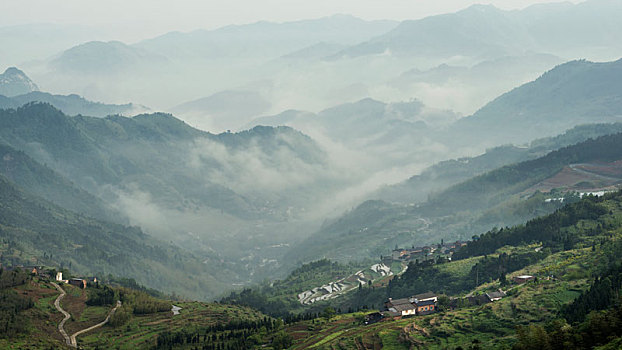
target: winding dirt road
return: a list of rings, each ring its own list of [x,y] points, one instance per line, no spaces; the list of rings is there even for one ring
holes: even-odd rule
[[[79,331],[73,334],[70,338],[72,346],[76,347],[77,346],[77,342],[76,337],[82,334],[90,331],[97,328],[101,327],[107,323],[108,323],[110,318],[121,305],[121,301],[117,301],[117,303],[115,307],[109,312],[105,320],[95,325]]]
[[[56,309],[64,315],[64,319],[59,323],[58,327],[59,331],[64,338],[68,346],[75,348],[77,348],[77,342],[76,337],[82,334],[103,326],[104,325],[109,322],[110,318],[121,305],[121,301],[117,301],[116,306],[112,309],[110,311],[104,321],[97,324],[74,333],[73,335],[69,336],[68,335],[64,328],[66,321],[70,319],[71,315],[60,306],[60,301],[65,297],[66,293],[56,282],[50,282],[57,288],[61,294],[57,298],[54,303]]]
[[[59,323],[58,327],[59,331],[65,340],[67,345],[71,346],[76,347],[71,341],[69,337],[64,328],[64,323],[71,318],[70,314],[61,308],[60,301],[65,297],[66,293],[57,283],[53,282],[52,283],[59,291],[61,293],[57,298],[54,303],[55,308],[64,315],[64,319]]]

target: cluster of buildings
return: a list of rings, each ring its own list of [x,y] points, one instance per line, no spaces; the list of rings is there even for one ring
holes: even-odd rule
[[[365,316],[365,324],[370,324],[378,322],[384,319],[428,315],[438,311],[438,296],[432,292],[422,293],[408,298],[394,299],[390,298],[385,302],[385,306],[383,311],[371,313]],[[493,302],[498,301],[505,297],[506,293],[501,290],[497,291],[474,296],[470,296],[463,298],[450,299],[448,307],[453,308],[462,307],[466,305],[480,305]]]
[[[365,320],[364,322],[366,325],[378,322],[386,318],[397,318],[421,315],[427,315],[437,311],[438,296],[431,292],[415,295],[409,298],[394,299],[390,298],[385,302],[385,306],[383,311],[371,313],[365,316]]]
[[[457,241],[452,243],[445,243],[420,247],[402,248],[397,248],[392,251],[391,256],[383,257],[383,262],[398,261],[408,261],[418,259],[425,259],[434,255],[435,254],[450,255],[459,248],[468,244],[465,242]]]
[[[96,277],[77,278],[63,279],[62,272],[57,272],[55,280],[63,283],[68,284],[84,289],[89,285],[97,284],[98,280]]]
[[[394,299],[390,298],[385,304],[385,315],[393,317],[405,316],[426,315],[436,312],[437,308],[438,297],[433,292],[426,292],[428,293],[419,294],[408,298]]]
[[[90,284],[94,284],[98,282],[98,278],[94,277],[79,278],[63,279],[63,273],[50,268],[46,268],[42,266],[23,266],[18,266],[4,267],[0,266],[3,270],[8,271],[18,270],[26,272],[39,277],[39,278],[53,280],[59,282],[76,286],[80,288],[86,288]]]

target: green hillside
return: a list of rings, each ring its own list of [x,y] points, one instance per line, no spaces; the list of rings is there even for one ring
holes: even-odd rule
[[[221,302],[231,304],[248,306],[259,310],[274,317],[292,317],[292,315],[316,313],[331,303],[324,301],[316,301],[312,306],[302,305],[298,297],[299,293],[348,277],[361,270],[364,264],[344,264],[324,259],[301,265],[295,269],[284,279],[267,282],[252,288],[246,288],[238,292],[234,291],[228,296],[222,299]]]
[[[282,349],[291,341],[283,331],[282,321],[265,316],[251,308],[213,303],[165,300],[153,297],[140,290],[123,287],[116,284],[93,284],[84,289],[67,284],[59,283],[66,295],[59,301],[59,306],[71,316],[63,326],[68,335],[76,334],[80,331],[99,324],[110,314],[109,322],[100,327],[76,336],[78,349],[197,349],[246,349],[260,347],[268,349]],[[57,326],[63,317],[53,304],[61,293],[48,279],[23,273],[3,271],[0,275],[0,328],[0,349],[53,349],[68,348]],[[175,316],[171,311],[172,304],[180,308]],[[118,300],[121,305],[111,313]]]
[[[160,242],[145,234],[137,227],[130,227],[98,220],[74,213],[20,190],[4,177],[0,176],[0,258],[3,266],[42,264],[40,265],[67,267],[79,273],[101,276],[111,274],[135,278],[138,282],[151,287],[160,287],[167,292],[187,295],[199,298],[208,298],[213,296],[222,285],[213,278],[220,269],[202,263],[198,257],[171,245]]]
[[[611,162],[622,159],[622,133],[600,137],[595,140],[590,140],[554,151],[541,158],[503,167],[454,186],[436,195],[431,196],[430,200],[422,206],[425,213],[441,216],[453,211],[472,210],[480,208],[489,208],[498,203],[504,201],[506,197],[524,191],[535,184],[552,176],[561,171],[564,166],[577,163],[602,162]]]
[[[11,108],[17,108],[31,102],[43,102],[48,103],[68,115],[85,115],[99,117],[105,117],[109,115],[130,115],[137,114],[147,109],[146,107],[132,104],[131,103],[120,105],[99,103],[90,101],[80,96],[74,94],[70,95],[56,95],[44,92],[36,91],[31,92],[10,97],[1,96],[0,101],[0,108],[6,109]]]
[[[95,218],[116,222],[123,222],[125,217],[123,214],[116,212],[105,204],[102,200],[74,185],[74,184],[51,169],[36,162],[22,151],[18,151],[8,146],[0,144],[0,173],[13,182],[30,193],[43,198],[64,208]]]
[[[223,267],[231,275],[223,276],[224,284],[207,282],[211,287],[195,289],[193,295],[214,296],[214,291],[222,292],[237,284],[261,281],[284,267],[280,260],[287,246],[312,230],[307,216],[316,203],[321,202],[343,183],[341,175],[326,170],[329,159],[326,153],[309,137],[288,127],[257,127],[243,132],[214,135],[194,128],[169,114],[158,113],[138,115],[134,117],[110,116],[103,118],[83,116],[70,117],[48,104],[34,103],[16,109],[0,110],[0,143],[5,144],[55,172],[79,189],[84,189],[100,199],[86,202],[77,194],[75,199],[61,193],[53,193],[41,175],[23,179],[22,188],[69,209],[107,220],[139,226],[148,234],[186,249],[203,261],[206,274]],[[121,213],[118,217],[103,216],[96,207],[99,201]],[[157,280],[152,280],[154,286],[167,290],[168,286],[157,284]],[[35,180],[42,183],[30,187]]]
[[[460,120],[455,124],[452,134],[460,142],[481,141],[478,135],[486,135],[485,143],[490,145],[500,142],[524,142],[534,138],[553,135],[562,130],[581,124],[600,122],[612,122],[619,121],[622,104],[622,96],[620,96],[622,76],[622,60],[611,62],[593,62],[578,60],[560,65],[545,73],[535,81],[522,85],[490,102],[471,116]]]
[[[447,298],[439,298],[440,313],[399,320],[387,320],[368,326],[362,324],[362,314],[345,314],[313,321],[301,321],[288,327],[288,331],[294,339],[293,349],[311,348],[326,349],[336,348],[441,349],[471,348],[518,349],[586,349],[610,343],[608,348],[618,348],[621,340],[619,305],[621,287],[620,268],[622,261],[622,191],[599,197],[588,197],[577,203],[569,205],[550,215],[533,220],[524,225],[488,232],[455,254],[457,261],[417,265],[412,263],[407,271],[384,288],[363,288],[335,305],[341,308],[362,305],[378,307],[388,297],[398,298],[429,290],[455,297],[468,292],[476,295],[502,288],[508,293],[502,300],[477,306],[456,303]],[[525,284],[514,284],[510,277],[523,274],[535,275],[538,280]],[[473,249],[484,246],[489,247],[488,253],[477,251]]]
[[[116,299],[123,303],[107,324],[78,337],[78,345],[86,349],[108,348],[131,349],[284,349],[410,349],[414,348],[437,349],[589,349],[599,345],[609,349],[618,348],[621,341],[619,304],[622,281],[622,191],[599,197],[589,196],[552,214],[532,220],[523,225],[487,232],[456,253],[453,261],[431,261],[411,264],[405,273],[391,280],[388,286],[365,286],[323,306],[323,310],[281,320],[271,318],[251,308],[222,303],[218,304],[161,300],[141,291],[109,284],[93,285],[84,290],[68,285],[61,286],[68,293],[59,305],[73,316],[64,326],[70,334],[100,322],[110,312]],[[0,275],[0,326],[6,330],[0,336],[0,347],[58,348],[62,341],[57,325],[61,317],[52,304],[60,293],[44,279],[19,272],[3,271]],[[394,320],[389,318],[370,325],[363,324],[364,316],[380,306],[386,298],[408,296],[426,290],[432,290],[440,294],[438,313]],[[340,265],[325,261],[301,267],[291,278],[274,284],[315,283],[312,271],[340,271]],[[466,294],[477,296],[502,288],[507,294],[500,301],[474,305],[455,299]],[[522,284],[512,282],[512,276],[532,274],[537,280]],[[181,307],[179,315],[173,315],[169,309],[173,305]],[[345,313],[346,308],[363,311]],[[246,302],[257,303],[250,297]]]
[[[577,126],[557,136],[539,139],[532,141],[526,146],[503,145],[489,149],[484,153],[478,156],[455,159],[442,161],[424,170],[420,174],[416,175],[401,183],[383,188],[368,197],[372,199],[378,199],[393,203],[400,203],[407,204],[424,202],[432,194],[440,192],[451,186],[500,167],[541,157],[554,150],[582,142],[588,139],[622,132],[622,123],[613,123],[611,124],[590,124]]]
[[[261,198],[261,188],[246,190],[244,194],[236,192],[236,176],[245,176],[249,169],[232,168],[224,162],[243,150],[253,149],[256,162],[269,166],[278,160],[274,155],[296,158],[303,164],[322,164],[325,156],[311,139],[300,133],[285,127],[276,128],[258,127],[242,133],[213,135],[193,128],[168,114],[145,114],[130,118],[118,116],[99,118],[80,116],[70,117],[47,104],[29,104],[14,110],[10,109],[0,111],[0,140],[11,147],[24,152],[37,161],[46,165],[88,191],[99,194],[107,200],[114,202],[119,192],[147,192],[156,204],[173,209],[188,209],[207,208],[216,209],[241,218],[258,218],[261,212],[265,214],[265,198]],[[270,209],[277,212],[291,204],[301,204],[307,196],[313,195],[314,191],[301,188],[297,195],[282,194],[283,201],[272,201],[280,206]],[[231,182],[223,181],[223,177]]]
[[[604,164],[622,159],[622,134],[614,134],[593,139],[559,149],[539,158],[499,168],[450,187],[438,193],[430,195],[428,201],[415,206],[391,204],[381,201],[368,201],[337,219],[327,222],[319,231],[290,252],[290,258],[302,260],[323,257],[347,261],[368,257],[380,257],[395,245],[417,245],[437,243],[443,238],[447,241],[454,239],[469,239],[473,233],[485,231],[491,228],[518,224],[534,217],[553,211],[561,206],[562,202],[546,200],[557,194],[536,192],[534,186],[560,173],[565,167],[579,163],[593,163]],[[585,191],[594,187],[594,183],[583,181],[578,183],[572,182],[559,185],[560,192],[581,190],[582,183],[586,183]],[[603,183],[609,186],[617,186],[622,180],[618,174]],[[567,195],[572,202],[573,196]]]

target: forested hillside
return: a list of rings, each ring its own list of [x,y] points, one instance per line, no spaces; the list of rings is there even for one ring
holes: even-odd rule
[[[430,194],[427,201],[417,205],[404,205],[392,204],[381,201],[368,201],[335,220],[329,221],[314,235],[292,251],[291,257],[312,259],[324,256],[340,260],[352,260],[367,256],[379,256],[385,254],[395,245],[418,245],[436,243],[443,237],[446,241],[453,239],[468,239],[476,232],[486,231],[493,227],[501,227],[518,224],[545,213],[549,213],[562,206],[563,202],[550,200],[567,192],[588,191],[599,185],[605,187],[614,186],[622,181],[622,177],[618,175],[607,177],[595,174],[596,179],[607,178],[599,184],[588,176],[583,178],[570,177],[564,182],[556,184],[553,189],[544,193],[537,190],[539,184],[544,183],[568,167],[579,163],[608,164],[622,159],[622,134],[613,134],[592,139],[551,152],[539,158],[502,167],[462,182],[437,193]],[[574,196],[566,193],[569,200]]]
[[[151,287],[160,287],[167,292],[191,295],[197,298],[206,298],[214,294],[220,285],[213,277],[221,270],[203,264],[200,259],[176,247],[158,241],[142,232],[139,227],[130,227],[101,221],[68,211],[44,200],[26,193],[16,187],[4,177],[0,175],[0,258],[3,266],[30,265],[40,265],[66,267],[80,273],[103,276],[111,273],[115,275],[132,277],[141,283]]]
[[[427,203],[422,206],[421,210],[428,215],[434,215],[441,216],[454,211],[475,210],[482,208],[489,208],[507,199],[507,197],[521,192],[561,171],[564,166],[581,163],[604,163],[616,161],[622,159],[622,134],[616,134],[589,140],[551,152],[545,156],[537,159],[503,167],[454,186],[436,195],[432,195]]]
[[[479,141],[472,135],[486,134],[486,144],[492,144],[499,142],[524,142],[534,138],[552,135],[564,129],[580,124],[610,121],[619,121],[622,104],[619,93],[622,73],[622,60],[611,62],[593,62],[578,60],[563,64],[545,73],[536,80],[516,88],[500,96],[483,107],[471,116],[462,119],[454,125],[454,136],[466,143]]]
[[[122,223],[127,220],[125,215],[115,211],[100,199],[80,188],[48,167],[38,163],[24,153],[6,145],[0,144],[0,173],[13,182],[30,193],[43,198],[64,208],[92,217],[109,221]]]
[[[16,180],[24,189],[69,209],[107,220],[139,226],[147,233],[168,242],[172,242],[203,258],[207,266],[215,255],[234,273],[226,278],[229,285],[253,280],[260,281],[282,267],[280,260],[287,246],[312,230],[314,226],[306,221],[318,215],[317,210],[336,188],[343,186],[347,176],[334,170],[325,151],[311,138],[288,127],[258,127],[239,133],[211,134],[194,128],[169,114],[156,113],[139,115],[134,117],[110,116],[103,118],[84,116],[68,116],[48,104],[32,103],[19,108],[0,111],[0,142],[16,150],[16,159],[27,157],[42,166],[37,167],[31,162],[24,177]],[[93,208],[102,202],[121,215],[113,218]],[[62,178],[48,179],[42,176],[45,166]],[[229,288],[217,283],[206,295]],[[65,188],[45,185],[45,181],[65,184]],[[84,202],[88,192],[99,199]],[[68,186],[77,188],[74,199]],[[37,173],[37,185],[32,176]],[[51,190],[61,191],[52,196]],[[5,165],[12,161],[4,160]]]
[[[69,117],[47,104],[30,104],[15,110],[0,111],[0,139],[10,146],[23,151],[36,160],[47,165],[89,191],[107,196],[114,196],[116,189],[123,192],[140,190],[149,193],[158,204],[170,207],[207,207],[224,211],[232,215],[247,218],[257,217],[263,209],[263,203],[257,192],[261,192],[263,188],[241,188],[234,178],[226,178],[230,175],[245,176],[246,169],[231,169],[223,163],[227,156],[236,157],[236,150],[255,149],[259,162],[275,162],[268,156],[275,153],[296,158],[303,164],[322,164],[324,156],[311,139],[288,128],[257,128],[243,133],[214,135],[197,130],[168,114],[139,115],[132,118],[112,116],[103,119],[81,116]],[[213,175],[205,178],[203,171]],[[290,196],[289,200],[295,200],[295,196]]]
[[[109,115],[124,115],[128,116],[144,112],[149,109],[146,107],[129,103],[120,105],[103,103],[90,101],[76,94],[66,95],[57,95],[45,92],[35,91],[0,100],[0,108],[6,109],[11,108],[17,108],[25,104],[35,102],[41,102],[48,103],[68,115],[85,115],[99,117],[105,117]]]
[[[554,150],[582,142],[588,139],[622,132],[622,123],[614,123],[612,124],[589,124],[577,126],[557,136],[544,138],[531,141],[527,147],[523,146],[507,145],[495,147],[478,156],[461,158],[443,161],[423,170],[419,175],[413,176],[404,182],[382,188],[368,197],[372,199],[380,199],[392,203],[401,203],[406,204],[424,202],[430,195],[444,190],[450,186],[469,179],[500,167],[541,157]]]
[[[328,311],[317,314],[320,319],[298,321],[287,329],[294,337],[293,349],[318,346],[409,349],[413,347],[436,349],[472,348],[513,349],[588,349],[608,343],[607,349],[618,348],[620,343],[619,299],[622,282],[620,277],[622,224],[622,192],[617,191],[600,197],[589,196],[579,201],[565,206],[552,214],[540,217],[521,225],[491,231],[476,237],[452,256],[452,260],[434,259],[411,261],[406,272],[384,285],[375,284],[363,287],[331,303],[332,310],[363,310],[363,312],[327,315]],[[386,318],[377,323],[362,324],[363,316],[381,307],[388,298],[408,297],[431,290],[437,294],[440,311],[432,315],[398,318]],[[513,277],[530,274],[536,280],[523,284],[514,282]],[[485,294],[505,290],[501,300],[490,302]]]

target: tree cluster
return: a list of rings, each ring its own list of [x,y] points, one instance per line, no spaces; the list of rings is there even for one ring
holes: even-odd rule
[[[188,329],[184,329],[172,332],[165,332],[158,335],[156,342],[155,349],[169,349],[176,346],[190,346],[194,349],[219,350],[230,350],[247,349],[252,348],[265,342],[272,342],[272,349],[284,349],[291,346],[292,338],[283,331],[278,331],[282,326],[282,322],[265,316],[263,319],[255,321],[233,321],[222,324],[218,324],[204,328]],[[271,337],[268,336],[269,332],[273,334]]]

